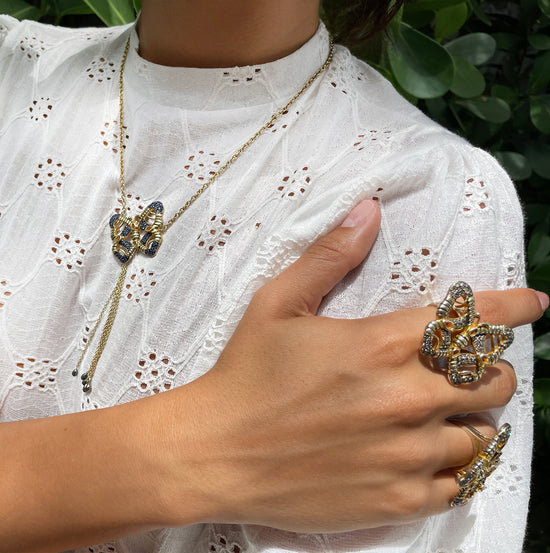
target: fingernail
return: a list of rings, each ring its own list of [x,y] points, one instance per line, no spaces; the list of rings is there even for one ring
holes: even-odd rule
[[[373,200],[364,200],[355,207],[351,211],[341,225],[341,227],[358,227],[370,220],[374,213],[378,208],[377,203]]]
[[[540,291],[536,291],[536,293],[540,302],[541,306],[544,311],[548,308],[550,301],[549,296],[545,293]]]

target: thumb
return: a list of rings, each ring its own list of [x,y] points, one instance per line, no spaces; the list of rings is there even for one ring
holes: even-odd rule
[[[377,235],[380,224],[380,208],[374,200],[366,200],[359,203],[349,214],[341,226],[318,240],[295,262],[278,276],[263,287],[270,300],[267,307],[272,315],[284,317],[315,314],[324,296],[351,270],[359,265],[370,251]]]

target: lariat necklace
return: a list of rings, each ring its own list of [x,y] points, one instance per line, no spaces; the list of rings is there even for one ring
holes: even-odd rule
[[[121,269],[113,290],[107,299],[93,328],[75,368],[72,373],[76,377],[83,360],[98,328],[106,312],[107,318],[96,349],[87,372],[81,375],[83,393],[89,393],[92,389],[92,380],[114,324],[128,267],[135,255],[139,252],[150,257],[155,257],[161,245],[165,233],[219,176],[225,172],[256,139],[280,117],[287,113],[288,109],[312,84],[322,72],[326,70],[332,61],[334,48],[331,40],[328,56],[319,69],[309,78],[298,92],[282,107],[215,172],[210,177],[164,225],[163,218],[164,207],[161,201],[154,201],[143,210],[141,214],[135,215],[133,219],[126,215],[125,166],[124,159],[124,89],[123,85],[124,71],[130,45],[130,38],[128,38],[121,61],[119,73],[119,146],[121,205],[120,214],[116,213],[109,220],[112,243],[112,252],[121,264]]]

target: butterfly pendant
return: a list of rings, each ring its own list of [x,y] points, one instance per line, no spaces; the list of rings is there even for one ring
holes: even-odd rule
[[[111,238],[113,243],[112,250],[114,254],[122,264],[127,264],[138,251],[150,257],[155,256],[162,242],[163,228],[163,204],[158,201],[154,201],[144,210],[141,215],[137,215],[132,219],[126,215],[115,214],[111,217],[109,224],[111,228]]]
[[[479,322],[480,316],[475,310],[474,296],[471,288],[466,282],[458,282],[449,289],[446,297],[437,310],[437,318],[426,326],[420,353],[447,362],[441,369],[447,371],[450,382],[455,385],[476,382],[483,376],[487,367],[496,363],[506,348],[512,343],[514,336],[512,329],[504,325],[494,325]]]

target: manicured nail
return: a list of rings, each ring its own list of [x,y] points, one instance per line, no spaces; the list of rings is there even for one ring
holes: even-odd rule
[[[540,291],[536,291],[536,293],[541,304],[543,310],[545,310],[548,308],[550,301],[549,296],[545,293]]]
[[[356,227],[361,226],[372,218],[373,214],[378,210],[378,204],[373,200],[364,200],[355,207],[351,211],[341,225],[341,227]]]

